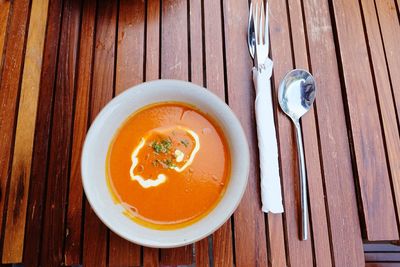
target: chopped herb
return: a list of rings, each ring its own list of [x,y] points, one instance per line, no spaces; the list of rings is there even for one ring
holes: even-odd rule
[[[172,142],[169,138],[168,140],[162,140],[161,143],[165,148],[169,150],[171,148]]]
[[[158,160],[153,160],[152,163],[153,166],[156,167],[158,166]]]
[[[177,166],[172,162],[172,159],[165,159],[164,161],[165,165],[169,168],[173,168]]]
[[[180,141],[182,145],[183,144],[186,148],[189,144],[189,143],[186,139],[183,139]]]
[[[168,153],[172,145],[172,141],[169,139],[165,139],[160,142],[154,141],[152,142],[151,146],[153,149],[155,153]]]

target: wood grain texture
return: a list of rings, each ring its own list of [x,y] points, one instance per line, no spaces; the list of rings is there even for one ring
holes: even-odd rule
[[[249,264],[256,266],[267,266],[266,236],[265,229],[264,215],[261,209],[259,187],[260,189],[258,164],[254,112],[254,91],[250,73],[252,66],[252,62],[247,49],[246,39],[247,31],[248,5],[247,1],[230,1],[223,1],[223,6],[225,41],[226,65],[228,96],[229,105],[238,117],[246,133],[250,148],[250,171],[247,189],[239,206],[234,215],[234,229],[235,251],[236,266],[249,266]],[[249,225],[254,226],[249,229]]]
[[[80,167],[81,153],[88,126],[89,105],[90,99],[92,70],[93,66],[94,36],[96,9],[96,0],[85,0],[83,4],[81,28],[79,44],[79,56],[77,70],[75,110],[73,125],[73,131],[72,150],[69,185],[67,219],[64,254],[64,261],[65,265],[79,264],[81,261],[82,241],[82,220],[83,198],[83,192]]]
[[[364,37],[360,12],[357,0],[346,1],[338,0],[333,2],[338,39],[348,105],[357,174],[362,204],[362,212],[366,227],[366,236],[368,240],[395,240],[399,238],[394,207],[387,166],[377,104],[375,98],[373,81],[368,59],[368,53]],[[366,156],[373,154],[373,158]],[[347,22],[351,20],[351,25]]]
[[[395,100],[396,105],[397,115],[398,124],[400,125],[400,55],[400,22],[399,24],[400,16],[399,11],[400,5],[400,1],[397,0],[397,13],[396,10],[396,3],[392,0],[381,0],[375,2],[380,28],[384,46],[387,65],[389,69],[390,78],[392,86],[392,90]],[[396,189],[396,195],[398,192],[396,187]]]
[[[7,28],[9,16],[10,6],[11,1],[7,0],[0,0],[0,74],[2,69],[3,63],[4,47],[6,43],[7,35]]]
[[[283,216],[280,214],[274,214],[270,213],[266,215],[267,221],[266,225],[268,248],[268,261],[271,267],[282,267],[287,266],[287,261],[286,248],[283,225]]]
[[[146,29],[146,64],[145,69],[146,77],[146,81],[158,79],[160,75],[159,71],[160,63],[159,65],[160,57],[160,46],[159,48],[160,40],[160,18],[161,12],[160,1],[156,0],[148,0],[147,3]]]
[[[288,251],[288,259],[291,266],[311,266],[313,261],[311,238],[304,241],[300,241],[300,232],[299,230],[301,209],[300,198],[299,170],[296,146],[296,142],[293,123],[278,107],[277,99],[279,83],[283,78],[287,71],[293,68],[293,60],[291,50],[290,36],[287,13],[286,14],[287,7],[284,1],[275,1],[270,3],[271,17],[270,23],[271,49],[271,57],[274,62],[273,75],[274,86],[273,101],[275,105],[275,109],[278,109],[276,121],[279,139],[282,187],[284,195],[283,197],[285,212],[284,214],[286,230],[286,238],[291,241],[287,241]]]
[[[385,143],[385,147],[388,163],[390,167],[391,180],[396,204],[398,221],[400,214],[400,137],[399,128],[397,124],[395,102],[394,104],[388,70],[386,64],[384,50],[380,33],[379,26],[374,3],[371,1],[361,1],[364,23],[366,29],[368,46],[374,78],[378,103],[383,129]],[[400,60],[400,55],[397,56]]]
[[[146,267],[155,267],[159,266],[159,249],[151,248],[147,247],[143,247],[143,266]]]
[[[301,121],[302,125],[304,149],[306,162],[309,202],[310,214],[309,212],[310,228],[312,228],[313,256],[316,266],[332,266],[330,246],[329,242],[330,240],[327,218],[327,214],[325,206],[325,197],[322,178],[321,162],[319,157],[318,130],[316,126],[316,108],[310,110],[308,115],[303,117]],[[297,0],[288,0],[291,31],[291,36],[294,56],[295,68],[309,69],[308,56],[305,35],[301,1]],[[319,87],[317,84],[317,91]]]
[[[121,0],[119,10],[117,53],[115,92],[116,95],[133,86],[143,82],[144,50],[144,46],[145,2],[139,1]],[[127,241],[110,231],[109,248],[109,266],[139,266],[141,257],[140,252],[140,246]]]
[[[13,4],[13,10],[10,19],[8,29],[8,39],[4,57],[3,67],[0,80],[0,142],[0,166],[0,223],[5,218],[5,214],[4,210],[6,202],[6,197],[8,181],[10,173],[10,165],[12,158],[12,152],[14,140],[15,120],[17,112],[17,103],[20,86],[20,77],[22,70],[23,57],[28,17],[29,15],[29,0],[24,1],[18,1]],[[2,223],[0,225],[0,233],[3,234]]]
[[[147,3],[146,26],[146,38],[145,73],[145,77],[146,81],[154,80],[159,78],[159,59],[160,30],[160,15],[161,11],[160,6],[160,1],[156,0],[148,0]],[[160,253],[159,249],[143,247],[143,267],[155,267],[159,266],[159,261]]]
[[[193,0],[189,0],[190,38],[190,81],[204,87],[204,71],[203,57],[204,59],[203,50],[203,21],[202,14],[203,10],[201,1]]]
[[[345,117],[342,95],[331,22],[328,1],[303,0],[305,16],[306,30],[310,54],[310,66],[317,84],[323,86],[318,92],[315,106],[317,113],[317,123],[319,131],[319,135],[325,192],[327,200],[328,224],[331,235],[332,260],[335,266],[364,266],[363,252],[360,228],[356,203],[356,196]],[[345,206],[346,212],[342,212]]]
[[[77,55],[78,53],[79,29],[81,12],[81,1],[66,1],[63,6],[63,11],[57,70],[56,82],[54,94],[54,103],[52,123],[51,141],[49,159],[45,209],[41,247],[41,265],[46,265],[53,266],[62,264],[64,260],[63,255],[63,248],[65,232],[65,222],[69,173],[69,165],[71,153],[72,130],[75,84]]]
[[[95,41],[95,46],[93,68],[92,85],[89,121],[91,124],[100,110],[113,98],[114,84],[114,71],[116,38],[117,18],[118,6],[116,1],[98,1]],[[93,266],[98,267],[106,266],[107,255],[108,229],[100,220],[94,212],[87,201],[85,201],[84,239],[83,248],[83,265],[89,267]]]
[[[206,0],[203,2],[204,22],[204,49],[205,53],[204,57],[205,61],[205,67],[206,87],[223,100],[226,100],[225,89],[225,82],[224,59],[223,49],[224,45],[223,27],[221,2],[212,0]],[[214,266],[233,266],[233,256],[232,229],[230,219],[214,233],[212,241],[213,246],[212,249]]]
[[[49,150],[51,135],[51,126],[56,70],[58,50],[59,42],[62,8],[62,1],[58,0],[50,0],[49,7],[49,14],[46,33],[46,39],[44,48],[38,106],[33,151],[31,176],[25,235],[23,261],[25,266],[29,267],[39,266],[40,250],[43,221],[43,214],[46,188],[47,164],[49,157]]]
[[[161,29],[161,73],[161,78],[166,79],[171,79],[188,80],[189,76],[188,65],[189,67],[188,56],[188,49],[187,10],[187,2],[182,0],[168,0],[162,2]],[[174,265],[191,264],[193,260],[192,251],[192,245],[186,246],[174,249],[161,249],[161,264],[168,265]]]
[[[15,142],[11,172],[7,211],[14,211],[7,214],[6,220],[3,253],[2,259],[3,263],[14,263],[22,261],[27,207],[31,169],[33,144],[34,140],[35,128],[40,82],[47,17],[48,6],[49,0],[39,0],[32,3],[30,19],[22,77],[21,89],[19,107],[15,137]]]

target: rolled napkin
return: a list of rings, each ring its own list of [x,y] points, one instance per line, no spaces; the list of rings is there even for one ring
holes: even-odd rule
[[[255,110],[257,129],[257,133],[259,152],[261,186],[262,212],[282,213],[283,211],[279,170],[278,153],[277,142],[275,128],[273,108],[271,92],[271,83],[270,78],[272,74],[273,62],[268,58],[261,69],[253,68],[253,79],[256,91]]]

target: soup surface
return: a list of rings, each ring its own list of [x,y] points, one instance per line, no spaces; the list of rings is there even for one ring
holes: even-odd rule
[[[107,160],[107,170],[110,188],[116,202],[122,204],[126,209],[125,213],[135,221],[145,226],[157,229],[167,229],[183,227],[196,221],[208,213],[218,202],[225,190],[229,178],[230,166],[230,157],[227,143],[222,132],[213,120],[208,116],[192,107],[179,103],[160,103],[143,108],[129,117],[117,132],[109,149]]]

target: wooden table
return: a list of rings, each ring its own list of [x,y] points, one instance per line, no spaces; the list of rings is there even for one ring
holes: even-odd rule
[[[368,241],[399,241],[400,191],[400,47],[399,0],[304,0],[270,1],[270,26],[271,56],[274,60],[273,95],[280,155],[282,184],[285,214],[263,214],[260,209],[258,156],[253,107],[254,91],[250,72],[252,63],[247,50],[246,35],[249,3],[244,0],[164,1],[112,0],[0,0],[0,219],[0,246],[3,264],[24,262],[24,266],[54,266],[80,264],[87,266],[145,266],[191,264],[201,266],[364,266],[366,261],[400,261],[399,250],[396,245],[362,245]],[[88,127],[102,107],[116,95],[135,84],[160,78],[188,80],[206,87],[227,102],[240,119],[248,138],[251,154],[251,170],[247,190],[240,205],[232,218],[211,236],[192,245],[176,249],[151,249],[130,243],[116,236],[101,223],[90,207],[82,190],[80,171],[81,148]],[[276,99],[278,84],[286,72],[295,67],[309,69],[315,76],[319,88],[313,110],[302,119],[308,180],[310,211],[310,240],[298,241],[299,191],[294,129],[288,118],[279,110]],[[397,263],[369,263],[369,266],[398,266]]]

